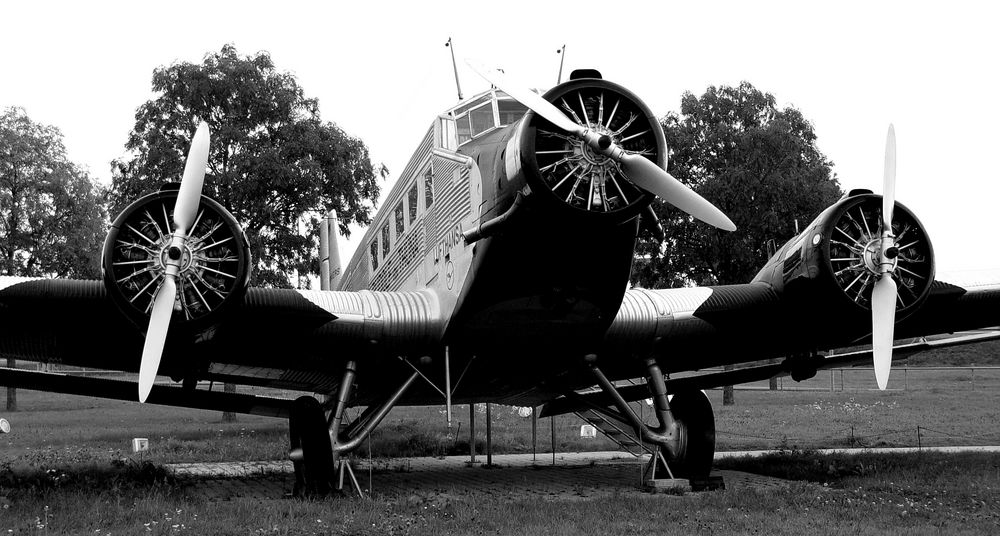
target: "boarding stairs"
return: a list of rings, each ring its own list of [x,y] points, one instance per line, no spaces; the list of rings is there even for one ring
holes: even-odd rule
[[[585,409],[574,413],[619,446],[620,450],[627,452],[637,457],[653,453],[654,446],[639,439],[631,427],[615,419],[608,417],[597,411],[590,409]],[[627,380],[620,382],[615,382],[616,386],[637,385],[645,383],[641,380]],[[583,394],[601,389],[597,386],[578,393]]]

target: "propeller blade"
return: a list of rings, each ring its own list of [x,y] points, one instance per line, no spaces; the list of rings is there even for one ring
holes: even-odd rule
[[[897,286],[891,274],[885,272],[875,284],[872,295],[873,343],[873,363],[878,386],[882,391],[886,388],[891,366],[894,335],[894,325],[897,295]]]
[[[208,158],[210,142],[210,136],[208,124],[203,121],[198,127],[190,147],[180,188],[174,210],[173,218],[176,232],[180,233],[185,236],[190,232],[198,211]]]
[[[171,318],[176,297],[176,286],[173,275],[166,274],[153,303],[149,326],[147,330],[140,368],[139,379],[139,402],[145,402],[151,390],[157,373]]]
[[[882,209],[884,229],[891,231],[891,227],[895,198],[896,153],[896,145],[894,127],[890,124],[887,136],[885,154],[883,191],[883,205]]]
[[[537,114],[541,116],[565,132],[579,136],[583,134],[585,128],[571,120],[555,106],[533,91],[511,82],[503,72],[497,69],[491,69],[470,59],[466,59],[466,63],[478,74],[499,89]]]
[[[737,226],[719,209],[650,160],[640,155],[623,152],[619,158],[623,171],[630,180],[640,187],[652,193],[681,210],[706,223],[727,231],[735,231]]]

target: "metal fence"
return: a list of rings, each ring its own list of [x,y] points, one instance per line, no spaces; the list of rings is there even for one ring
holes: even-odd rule
[[[946,367],[926,366],[917,367],[893,366],[888,385],[888,390],[928,390],[942,388],[975,390],[1000,389],[1000,366],[950,366]],[[794,381],[789,377],[781,377],[777,379],[777,390],[845,391],[878,389],[872,368],[848,367],[818,371],[813,378],[799,382]],[[754,390],[769,389],[769,382],[764,380],[735,386],[736,390]]]

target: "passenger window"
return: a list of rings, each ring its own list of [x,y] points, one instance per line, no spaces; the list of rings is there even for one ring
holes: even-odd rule
[[[370,249],[372,270],[373,272],[378,269],[378,239],[377,237],[371,242]]]
[[[414,183],[411,187],[408,194],[407,199],[409,220],[409,224],[412,226],[417,216],[418,190],[418,184]]]
[[[424,175],[425,209],[428,209],[432,206],[434,198],[433,185],[433,172],[432,167],[428,167]]]
[[[401,200],[396,208],[394,216],[395,218],[395,225],[396,237],[398,241],[403,235],[405,230],[404,223],[404,206]]]
[[[390,250],[390,230],[389,225],[387,222],[383,227],[381,231],[382,247],[382,254],[383,258],[387,257]]]

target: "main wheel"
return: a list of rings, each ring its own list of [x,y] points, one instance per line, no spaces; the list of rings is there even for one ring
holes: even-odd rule
[[[714,458],[715,442],[715,427],[714,414],[710,400],[704,391],[683,391],[670,396],[670,409],[678,424],[679,436],[678,457],[671,461],[670,466],[675,476],[687,478],[707,478],[710,474]]]
[[[302,455],[293,460],[295,483],[293,491],[294,496],[319,497],[326,496],[331,492],[335,475],[331,441],[322,407],[316,399],[310,396],[301,396],[293,404],[289,419],[290,448],[293,452],[300,448]]]

